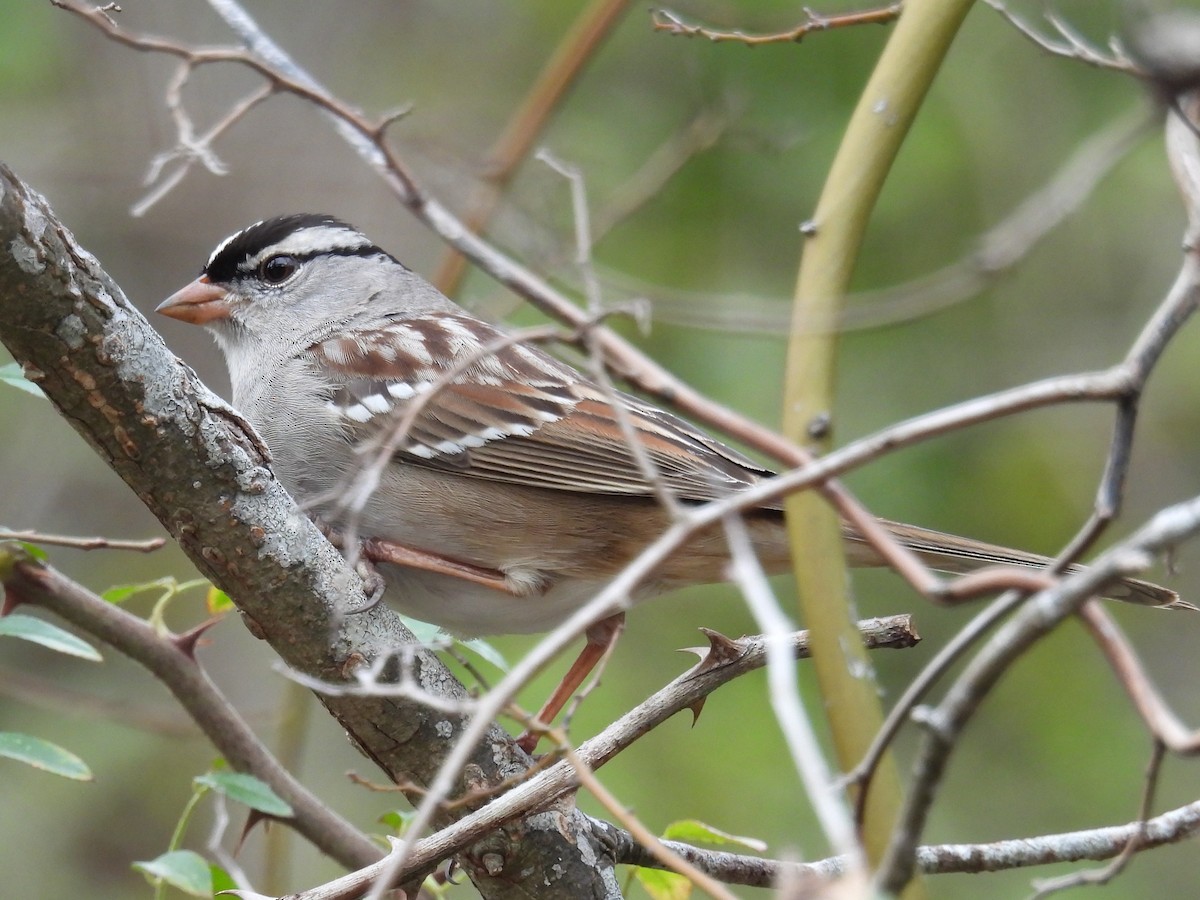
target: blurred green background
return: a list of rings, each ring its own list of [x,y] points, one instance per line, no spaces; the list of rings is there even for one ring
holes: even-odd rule
[[[871,26],[758,49],[652,33],[646,8],[633,5],[544,135],[543,145],[585,173],[594,217],[603,219],[650,156],[700,114],[723,116],[719,137],[599,241],[595,262],[624,286],[609,301],[645,293],[667,314],[642,341],[655,357],[698,388],[770,425],[778,422],[785,335],[739,331],[743,308],[786,316],[800,248],[799,225],[811,212],[847,116],[889,30]],[[289,97],[273,98],[216,145],[228,175],[195,171],[142,218],[130,217],[151,158],[173,146],[175,131],[161,98],[176,62],[115,46],[83,22],[38,0],[0,0],[0,158],[41,192],[144,312],[193,276],[219,238],[267,214],[328,211],[358,224],[417,271],[432,274],[445,248],[407,215],[315,112]],[[1157,133],[1151,131],[1084,205],[993,289],[938,312],[845,334],[836,435],[841,443],[920,412],[1041,377],[1102,367],[1119,360],[1175,276],[1184,221]],[[76,662],[14,640],[0,642],[0,729],[33,732],[82,754],[96,773],[95,784],[73,784],[0,759],[0,875],[6,896],[124,898],[146,891],[128,863],[162,853],[191,783],[214,756],[151,677],[110,651],[103,665]],[[1053,174],[1086,137],[1149,102],[1133,80],[1049,57],[982,5],[971,14],[886,187],[855,282],[862,290],[900,283],[962,258],[980,235]],[[482,157],[582,4],[574,2],[250,2],[247,11],[335,93],[372,114],[412,102],[412,112],[391,131],[397,147],[439,198],[461,209],[482,171]],[[1073,623],[1028,655],[987,703],[954,757],[925,839],[980,842],[1126,822],[1137,809],[1150,742],[1106,667]],[[846,480],[878,514],[1053,553],[1088,515],[1112,420],[1107,407],[1051,409],[973,429],[892,455]],[[655,830],[685,816],[768,841],[771,855],[815,859],[826,851],[774,725],[761,673],[714,695],[696,726],[679,716],[604,769],[605,782]],[[148,538],[163,530],[45,402],[0,390],[0,524],[55,532]],[[577,715],[573,734],[580,741],[691,664],[675,649],[700,644],[699,625],[741,635],[755,626],[734,592],[716,586],[677,594],[635,611],[604,684]],[[1200,334],[1185,328],[1154,376],[1142,412],[1120,535],[1171,502],[1196,494]],[[498,243],[570,284],[570,202],[563,179],[534,161],[524,167],[491,234]],[[271,654],[231,616],[213,631],[201,660],[265,737],[275,734],[284,684]],[[1198,617],[1116,608],[1166,695],[1185,720],[1200,721]],[[888,702],[973,612],[933,609],[887,572],[854,575],[862,615],[912,611],[926,642],[914,651],[874,656]],[[325,799],[367,829],[393,801],[349,784],[346,770],[376,777],[327,716],[314,709],[300,775]],[[53,562],[94,589],[194,571],[174,546],[150,557],[54,550]],[[1196,849],[1186,844],[1147,853],[1105,893],[1105,897],[1193,896],[1200,871]],[[202,45],[232,38],[204,3],[126,0],[121,24]],[[802,17],[797,3],[690,0],[671,8],[710,23],[767,31],[789,28]],[[199,71],[185,93],[201,129],[257,83],[245,72],[227,66]],[[929,880],[931,897],[1014,897],[1061,868]],[[170,345],[220,393],[228,379],[214,346],[197,330],[157,320]],[[1129,20],[1121,4],[1069,0],[1054,9],[1100,43]],[[485,315],[535,319],[486,277],[471,275],[462,297]],[[1200,784],[1194,765],[1168,760],[1159,794],[1160,810],[1194,800]],[[1200,551],[1181,548],[1174,573],[1154,573],[1194,602],[1200,594]],[[312,885],[339,870],[300,843],[290,888]],[[204,617],[199,598],[173,606],[168,621],[180,629]],[[256,831],[241,857],[257,876],[263,839]],[[525,695],[533,707],[558,676],[551,672]],[[495,643],[514,658],[529,641],[499,637]],[[906,765],[916,740],[910,729],[897,745]],[[717,311],[726,320],[713,328],[689,325]],[[199,850],[207,823],[200,819],[188,844]],[[854,8],[833,0],[821,12]],[[859,310],[868,321],[890,310]]]

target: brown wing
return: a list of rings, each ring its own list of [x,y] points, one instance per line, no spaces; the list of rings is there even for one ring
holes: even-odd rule
[[[652,495],[652,488],[638,467],[609,396],[575,370],[538,349],[518,343],[484,322],[463,316],[438,313],[320,342],[308,349],[314,361],[339,385],[329,403],[355,439],[378,437],[409,419],[407,430],[396,446],[407,461],[470,476],[540,488],[615,495]],[[634,432],[667,486],[684,500],[709,500],[773,474],[672,415],[627,395],[617,394]]]

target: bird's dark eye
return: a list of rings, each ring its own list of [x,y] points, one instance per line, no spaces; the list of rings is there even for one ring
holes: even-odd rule
[[[276,255],[265,260],[260,266],[259,272],[262,280],[270,284],[279,284],[291,277],[299,267],[299,263],[294,257],[286,255]]]

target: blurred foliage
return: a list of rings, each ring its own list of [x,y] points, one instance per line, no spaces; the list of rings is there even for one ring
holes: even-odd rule
[[[634,5],[552,122],[543,144],[586,173],[593,213],[600,216],[653,152],[702,111],[723,110],[728,122],[714,145],[681,162],[680,171],[597,244],[596,263],[653,290],[756,295],[787,313],[801,241],[797,226],[809,215],[844,123],[888,30],[874,26],[759,49],[653,34],[645,10]],[[327,210],[359,224],[418,271],[432,273],[444,249],[397,206],[318,115],[291,98],[272,99],[217,145],[230,175],[194,174],[142,219],[129,218],[149,159],[172,145],[174,130],[160,98],[175,63],[114,46],[76,19],[34,0],[0,0],[0,157],[41,191],[144,311],[192,276],[218,238],[267,214]],[[1119,359],[1171,281],[1178,263],[1182,218],[1156,133],[1150,133],[1082,208],[991,290],[936,314],[844,336],[836,427],[841,443],[925,410],[1043,376],[1100,367]],[[33,733],[83,753],[97,782],[81,786],[11,763],[5,771],[0,827],[0,867],[10,896],[125,898],[146,890],[129,862],[158,855],[211,752],[149,676],[111,652],[100,667],[11,641],[0,649],[0,730]],[[1048,56],[982,5],[972,13],[886,188],[856,280],[861,289],[897,284],[956,260],[1100,127],[1148,101],[1133,80]],[[579,6],[542,0],[329,4],[247,0],[247,10],[336,93],[370,112],[415,104],[391,135],[435,193],[457,208],[483,169],[482,157]],[[1021,662],[989,701],[953,760],[927,838],[932,841],[984,841],[1128,821],[1136,811],[1149,740],[1082,631],[1069,626]],[[1087,516],[1111,424],[1108,408],[1075,406],[989,424],[891,455],[846,480],[880,514],[1047,552],[1059,546]],[[815,857],[825,853],[772,720],[762,677],[747,678],[712,698],[694,727],[680,716],[605,768],[606,783],[656,830],[684,817],[766,841],[773,856]],[[141,538],[162,530],[43,400],[0,389],[1,523],[55,532]],[[573,722],[580,740],[691,663],[672,650],[701,643],[697,625],[740,634],[754,626],[732,591],[715,586],[672,596],[633,613],[613,666]],[[1196,493],[1200,335],[1186,329],[1150,383],[1120,533],[1165,504]],[[659,360],[701,389],[769,424],[777,421],[783,337],[658,324],[641,341]],[[533,161],[523,168],[492,233],[497,242],[570,283],[570,208],[563,180]],[[216,680],[267,737],[283,687],[267,650],[228,616],[199,653]],[[1117,609],[1169,698],[1191,722],[1200,719],[1193,644],[1200,620],[1140,609]],[[854,576],[862,614],[913,610],[927,642],[915,651],[873,657],[891,698],[972,611],[932,609],[886,572]],[[342,772],[376,775],[327,718],[315,716],[301,774],[321,796],[367,829],[395,800],[349,784]],[[52,550],[51,561],[94,589],[195,574],[174,547],[149,556]],[[218,19],[200,2],[126,0],[124,26],[206,44],[230,41]],[[1187,896],[1195,891],[1195,849],[1183,846],[1154,851],[1107,889],[1105,897]],[[763,31],[790,28],[803,14],[794,3],[685,0],[674,11],[713,24]],[[196,119],[208,123],[254,82],[244,71],[202,70],[185,92]],[[1041,871],[931,879],[933,897],[1018,897]],[[1068,0],[1053,8],[1101,44],[1140,10],[1111,2]],[[214,348],[194,330],[158,321],[169,343],[220,392],[228,383]],[[536,318],[478,273],[467,281],[463,299],[479,310]],[[1194,768],[1170,760],[1159,795],[1163,807],[1195,797],[1200,784]],[[1184,548],[1168,581],[1193,601],[1200,592],[1195,548]],[[335,875],[338,869],[302,845],[292,888]],[[179,630],[207,616],[200,591],[174,601],[168,623]],[[263,842],[254,832],[240,858],[254,876]],[[526,692],[533,707],[559,675],[549,672]],[[529,641],[500,636],[494,644],[512,660]],[[126,605],[148,615],[154,598],[137,596]],[[915,744],[911,729],[898,744],[903,762]],[[1042,7],[1027,1],[1017,6],[1036,21]],[[831,0],[827,12],[860,5]]]

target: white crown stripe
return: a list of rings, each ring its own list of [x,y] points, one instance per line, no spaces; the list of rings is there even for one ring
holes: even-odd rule
[[[371,241],[360,233],[348,228],[332,226],[316,226],[302,229],[291,234],[264,249],[246,261],[246,268],[255,268],[263,261],[277,255],[287,255],[301,257],[306,257],[338,251],[354,251],[372,246]]]
[[[221,241],[210,255],[206,264],[206,268],[210,267],[216,259],[231,243],[245,232],[257,227],[263,224],[265,220],[259,220],[241,231],[230,235]]]

